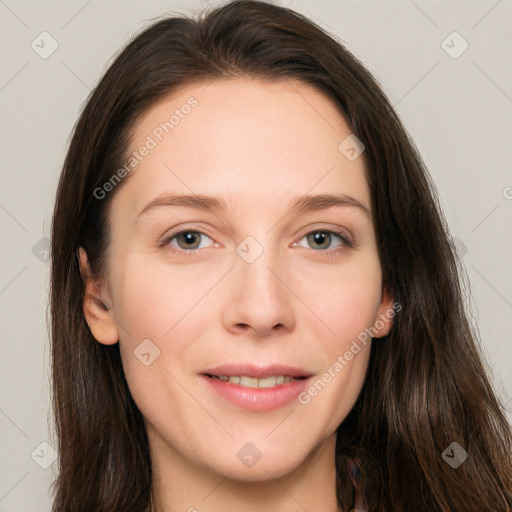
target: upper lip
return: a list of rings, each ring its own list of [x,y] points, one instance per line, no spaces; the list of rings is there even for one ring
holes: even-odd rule
[[[201,373],[205,375],[226,376],[245,376],[262,378],[272,376],[309,377],[313,375],[312,373],[298,367],[279,364],[273,364],[262,366],[257,366],[250,364],[223,364],[207,369]]]

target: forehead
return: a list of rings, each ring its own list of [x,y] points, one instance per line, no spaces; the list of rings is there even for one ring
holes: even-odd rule
[[[369,194],[364,173],[363,159],[349,160],[340,152],[339,145],[352,133],[333,102],[312,86],[293,80],[271,82],[241,78],[233,78],[189,85],[173,93],[153,106],[134,127],[130,151],[140,152],[141,148],[149,148],[133,168],[128,182],[115,199],[117,203],[131,206],[124,215],[138,212],[148,201],[165,192],[213,194],[226,197],[230,205],[240,206],[250,200],[253,209],[259,204],[268,206],[271,200],[285,204],[290,203],[289,198],[311,193],[341,192],[355,196],[370,209]]]

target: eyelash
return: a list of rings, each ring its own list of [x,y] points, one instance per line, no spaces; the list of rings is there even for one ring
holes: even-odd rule
[[[346,248],[353,248],[357,245],[340,232],[328,229],[315,229],[305,234],[300,240],[301,240],[314,233],[320,233],[334,235],[339,238],[342,243],[338,248],[329,250],[330,249],[318,249],[320,250],[311,249],[317,252],[322,256],[332,260],[339,256],[340,251]],[[164,248],[171,247],[170,242],[175,238],[185,233],[192,233],[206,236],[206,237],[211,238],[207,234],[197,230],[187,229],[170,235],[160,242],[160,246],[163,246]],[[171,252],[182,253],[191,258],[203,249],[186,250],[180,249],[176,249],[173,247]]]

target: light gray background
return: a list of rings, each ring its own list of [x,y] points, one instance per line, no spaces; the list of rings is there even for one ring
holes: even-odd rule
[[[56,464],[45,470],[34,461],[51,457],[51,448],[40,443],[50,440],[49,357],[46,323],[48,272],[43,239],[49,236],[53,200],[71,129],[88,92],[93,88],[113,54],[154,17],[170,11],[191,14],[209,5],[204,1],[30,1],[0,0],[0,92],[1,124],[0,223],[2,239],[0,254],[0,303],[2,335],[0,410],[0,512],[50,511],[48,487],[54,476]],[[339,38],[375,74],[419,148],[438,187],[446,215],[472,287],[471,314],[479,326],[486,358],[512,421],[512,347],[511,341],[512,321],[512,174],[511,169],[512,141],[512,0],[430,2],[417,0],[387,1],[282,0],[275,3],[289,6],[310,17]],[[44,30],[58,42],[58,49],[45,60],[30,47]],[[452,58],[443,48],[459,53],[463,41],[449,34],[456,30],[470,46],[457,58]]]

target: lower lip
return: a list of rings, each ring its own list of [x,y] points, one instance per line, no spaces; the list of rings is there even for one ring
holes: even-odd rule
[[[293,401],[297,396],[306,386],[309,379],[307,378],[299,380],[295,379],[288,383],[283,384],[270,388],[251,388],[242,386],[203,375],[202,376],[215,392],[228,400],[235,405],[247,410],[256,411],[269,411],[277,409],[286,405]]]

